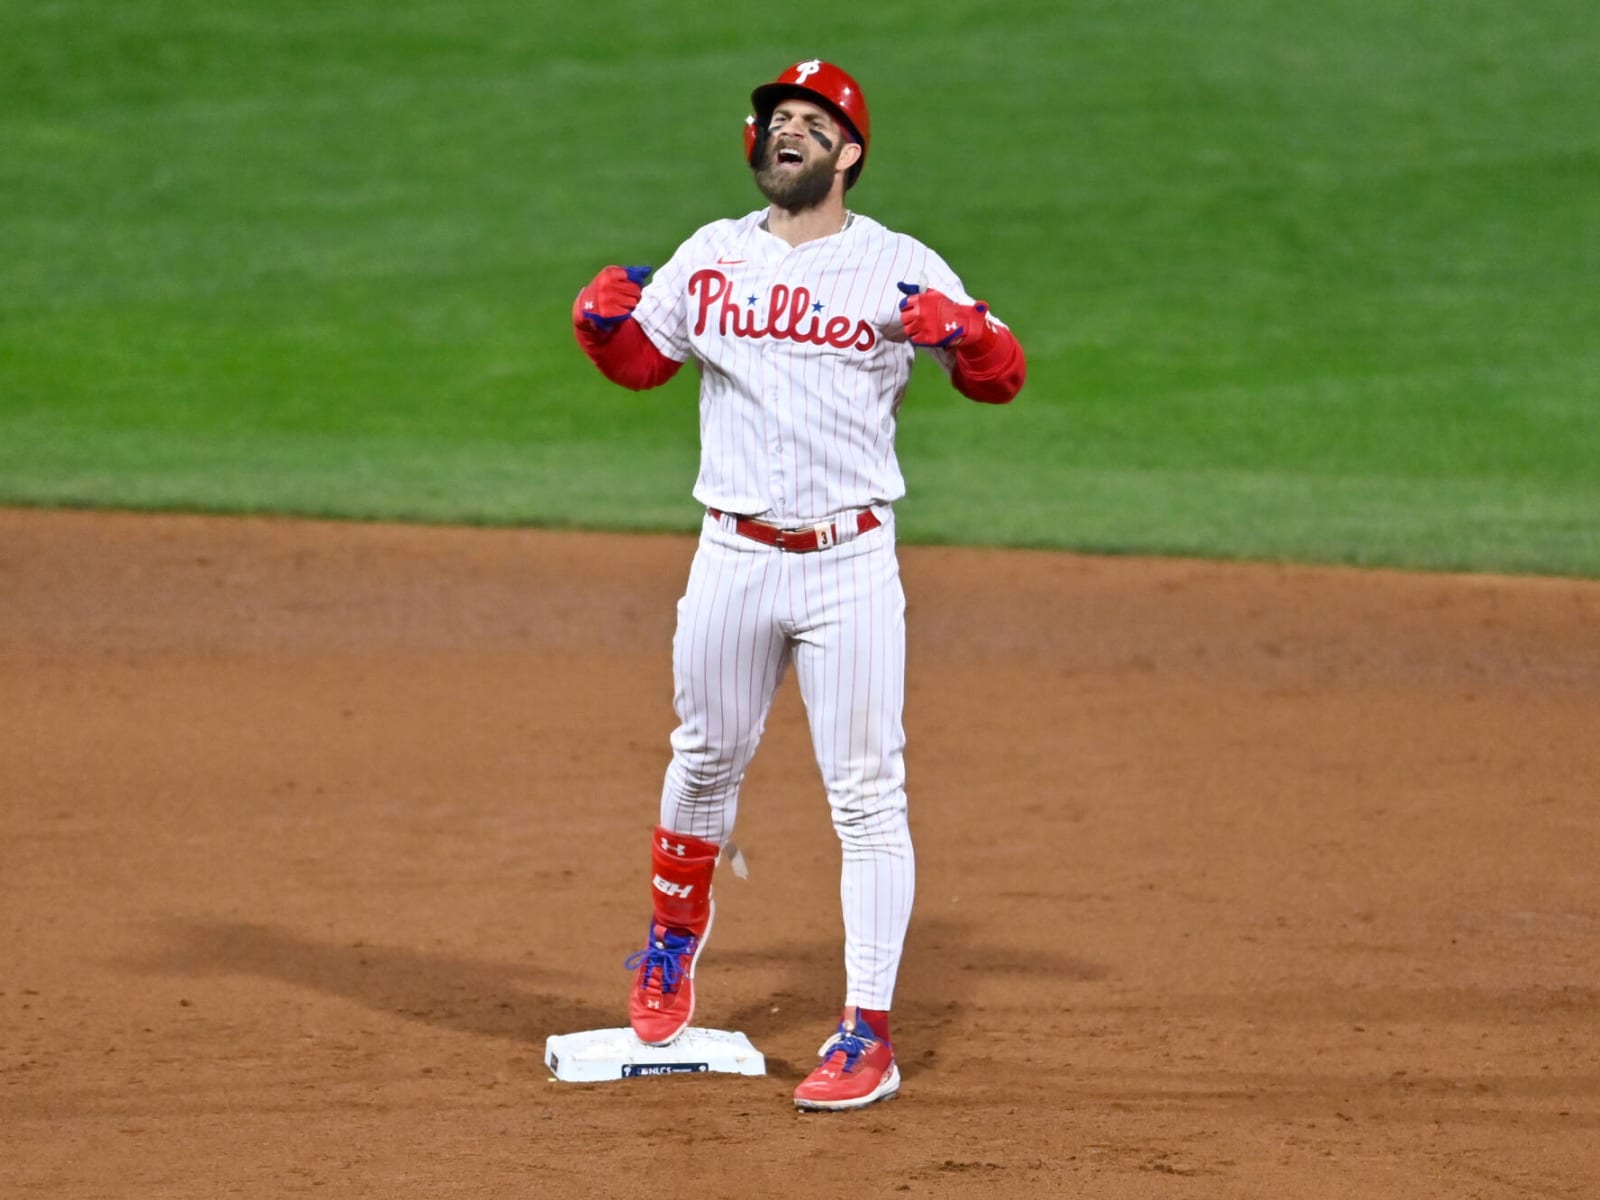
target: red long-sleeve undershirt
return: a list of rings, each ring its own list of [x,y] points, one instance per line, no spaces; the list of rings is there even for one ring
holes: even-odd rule
[[[634,319],[628,318],[608,332],[597,329],[581,318],[581,310],[574,307],[574,331],[577,342],[606,378],[619,385],[640,391],[660,386],[672,378],[682,365],[659,351]]]
[[[578,344],[608,380],[638,392],[660,386],[672,378],[683,364],[661,353],[634,320],[625,320],[609,332],[596,329],[575,312],[574,331]],[[985,347],[969,349],[955,347],[951,383],[964,396],[980,403],[1008,404],[1020,390],[1026,378],[1026,360],[1019,342],[1009,330],[997,327]]]
[[[952,385],[964,396],[979,403],[1008,404],[1020,391],[1026,378],[1026,361],[1021,345],[1008,328],[992,327],[993,337],[981,348],[956,347],[951,374]]]

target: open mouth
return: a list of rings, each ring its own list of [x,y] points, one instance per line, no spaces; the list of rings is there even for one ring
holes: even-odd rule
[[[782,146],[775,152],[774,159],[776,164],[784,166],[801,166],[804,161],[804,156],[799,150],[791,146]]]

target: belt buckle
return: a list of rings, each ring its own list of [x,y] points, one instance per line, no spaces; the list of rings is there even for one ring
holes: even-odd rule
[[[792,528],[776,527],[776,544],[780,550],[793,553],[803,553],[821,550],[836,544],[837,540],[834,522],[826,522],[821,524]],[[797,544],[803,539],[810,539],[810,544],[802,545]]]
[[[794,528],[768,526],[774,530],[776,547],[786,551],[799,553],[824,550],[838,545],[859,533],[860,512],[851,512],[844,518],[837,518],[814,525]],[[852,523],[841,537],[840,529],[846,518]],[[803,546],[791,544],[805,538],[812,539],[811,544]]]

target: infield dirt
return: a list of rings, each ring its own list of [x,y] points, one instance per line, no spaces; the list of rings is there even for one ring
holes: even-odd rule
[[[746,1031],[767,1056],[770,1075],[555,1084],[541,1062],[547,1034],[625,1022],[625,970],[647,918],[647,847],[672,723],[669,642],[690,539],[78,513],[0,511],[0,1196],[81,1198],[782,1196],[1501,1197],[1594,1195],[1600,1160],[1600,583],[903,548],[910,631],[909,770],[920,887],[896,1008],[902,1098],[852,1115],[799,1116],[788,1101],[842,1000],[836,849],[792,679],[786,683],[745,790],[738,832],[753,878],[719,878],[717,930],[700,965],[700,1022]]]

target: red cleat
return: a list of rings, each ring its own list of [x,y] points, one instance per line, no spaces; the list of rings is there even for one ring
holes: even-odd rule
[[[705,930],[698,936],[686,929],[666,927],[652,922],[646,947],[626,959],[626,968],[637,971],[637,982],[631,993],[629,1009],[630,1024],[639,1040],[649,1045],[664,1046],[677,1038],[690,1023],[695,1009],[694,969],[711,927],[708,916]]]
[[[816,1068],[795,1090],[794,1101],[797,1108],[806,1111],[832,1111],[858,1108],[895,1097],[900,1081],[891,1043],[877,1037],[869,1026],[858,1017],[842,1020],[836,1032],[819,1050],[820,1060]]]

